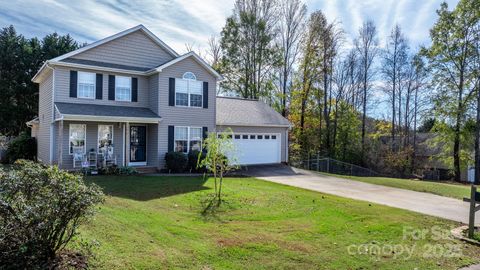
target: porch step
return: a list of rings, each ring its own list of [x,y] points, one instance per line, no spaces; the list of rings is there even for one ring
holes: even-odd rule
[[[148,174],[157,173],[157,167],[149,166],[144,166],[140,167],[135,167],[135,168],[139,174]]]

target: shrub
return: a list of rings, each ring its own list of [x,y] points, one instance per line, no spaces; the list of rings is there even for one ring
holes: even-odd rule
[[[102,168],[99,169],[99,174],[104,175],[134,175],[138,173],[136,169],[134,167],[126,166],[120,166],[115,165],[111,166]]]
[[[183,153],[171,151],[171,152],[166,153],[165,157],[166,165],[167,169],[171,171],[172,172],[184,172],[187,167],[187,156]]]
[[[25,160],[18,160],[8,171],[0,170],[0,256],[1,268],[5,267],[11,269],[47,269],[76,233],[78,227],[94,214],[96,205],[103,201],[103,194],[100,188],[94,184],[86,185],[81,175],[75,175],[54,167],[49,167]]]
[[[36,156],[37,149],[36,140],[35,138],[29,136],[26,132],[22,132],[19,136],[11,141],[8,145],[6,156],[6,161],[10,163],[14,162],[18,159],[22,159],[35,160]]]
[[[197,166],[199,160],[199,156],[201,153],[200,160],[201,162],[205,157],[206,156],[204,152],[201,152],[197,150],[193,150],[195,151],[191,151],[188,155],[188,162],[187,169],[191,172],[203,172],[205,171],[205,167],[204,166],[200,167]]]

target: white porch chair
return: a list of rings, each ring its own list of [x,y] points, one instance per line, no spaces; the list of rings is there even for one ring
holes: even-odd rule
[[[83,146],[74,146],[73,149],[73,168],[82,167],[82,163],[85,159],[85,156],[83,152],[84,148]]]

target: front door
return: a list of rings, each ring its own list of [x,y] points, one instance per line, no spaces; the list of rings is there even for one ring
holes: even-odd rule
[[[139,162],[146,162],[146,126],[130,126],[130,162],[134,163]]]

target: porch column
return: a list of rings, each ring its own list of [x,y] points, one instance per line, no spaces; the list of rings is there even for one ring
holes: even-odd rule
[[[64,126],[64,121],[62,120],[60,121],[59,134],[59,139],[60,141],[58,145],[59,145],[59,156],[58,165],[61,169],[63,165],[63,144],[64,138],[63,140]]]

